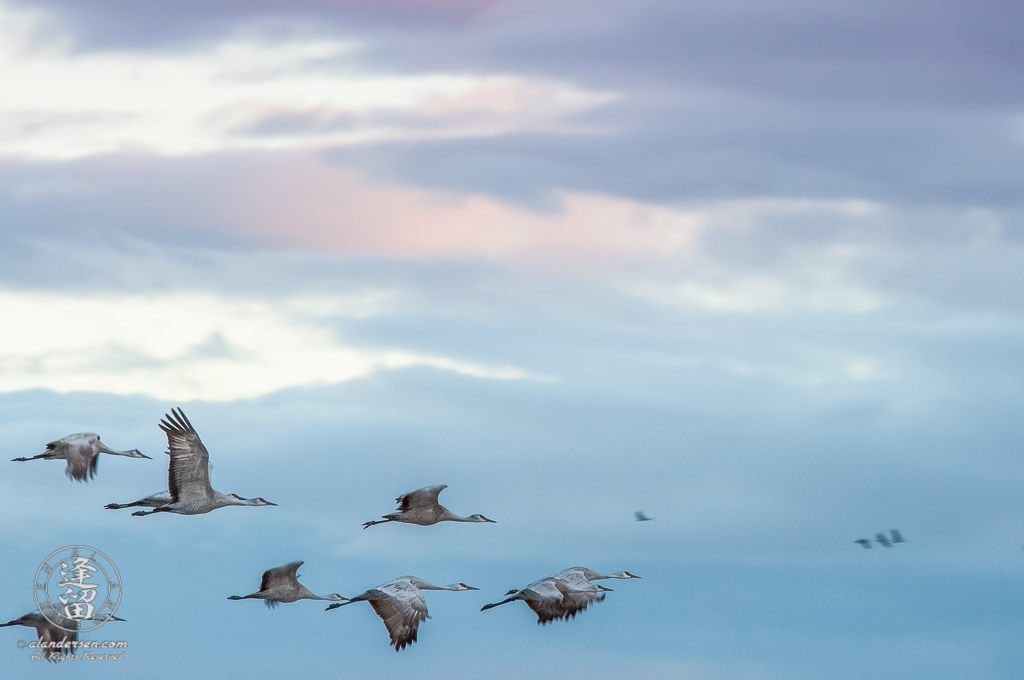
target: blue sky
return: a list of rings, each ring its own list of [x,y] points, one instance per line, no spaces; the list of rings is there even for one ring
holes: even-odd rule
[[[120,622],[85,637],[129,641],[124,661],[46,668],[15,645],[29,629],[0,630],[0,660],[22,678],[69,671],[77,677],[280,676],[536,677],[885,680],[1019,677],[1024,529],[1020,507],[1024,345],[1024,113],[1020,7],[1010,3],[732,3],[459,1],[0,2],[0,282],[0,432],[9,458],[39,454],[48,440],[94,430],[114,449],[138,448],[154,461],[104,457],[90,484],[67,481],[60,462],[3,463],[0,475],[0,620],[33,610],[31,580],[44,557],[67,544],[94,545],[118,564],[124,584]],[[418,643],[396,655],[371,608],[360,604],[327,613],[313,601],[266,608],[225,598],[255,591],[263,570],[297,560],[310,590],[352,596],[403,573],[482,590],[430,593]],[[279,507],[222,509],[206,515],[137,517],[104,509],[166,488],[166,440],[156,423],[175,405],[185,410],[211,453],[215,489],[274,501]],[[509,590],[571,565],[641,574],[575,620],[541,627],[523,604],[479,612]],[[498,524],[359,527],[392,509],[395,495],[445,482],[441,501],[458,514],[482,513]],[[851,541],[899,527],[910,543],[865,551]],[[638,508],[657,521],[633,523]]]

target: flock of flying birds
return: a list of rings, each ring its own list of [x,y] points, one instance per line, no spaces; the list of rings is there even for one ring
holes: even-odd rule
[[[298,582],[297,570],[304,562],[298,561],[264,571],[259,591],[243,596],[230,596],[231,600],[262,599],[269,608],[303,599],[332,601],[327,611],[356,602],[369,602],[388,630],[391,642],[397,651],[416,641],[419,624],[429,616],[423,590],[467,591],[480,589],[462,583],[435,585],[414,576],[404,576],[392,579],[353,598],[347,598],[335,593],[323,597],[315,595]],[[168,488],[130,503],[108,504],[106,508],[148,507],[153,509],[133,512],[133,517],[165,512],[187,515],[201,514],[230,505],[257,506],[277,505],[260,497],[248,499],[214,490],[211,485],[209,454],[189,420],[180,409],[174,409],[161,420],[160,427],[167,435],[169,453]],[[611,589],[592,582],[605,579],[632,579],[640,577],[627,571],[604,574],[582,567],[572,567],[538,580],[520,589],[509,590],[502,601],[485,605],[481,611],[516,601],[524,601],[537,615],[539,624],[574,617],[594,603],[602,601]],[[100,453],[139,458],[149,458],[137,450],[115,451],[104,445],[96,434],[82,432],[47,444],[43,455],[13,460],[66,460],[66,476],[79,481],[87,481],[95,475]],[[495,523],[482,515],[458,516],[439,504],[438,496],[447,484],[423,488],[397,497],[398,509],[380,519],[366,522],[364,528],[388,522],[400,522],[428,526],[443,521]],[[66,618],[46,602],[41,609],[0,626],[22,625],[35,628],[40,641],[63,644],[76,641],[79,622]],[[63,661],[65,649],[52,646],[44,648],[45,659]],[[636,521],[654,520],[637,511]],[[107,620],[124,620],[111,616]]]
[[[891,538],[880,532],[875,534],[875,541],[887,548],[891,548],[896,544],[908,542],[896,528],[890,531]],[[854,541],[854,543],[860,544],[863,548],[868,549],[872,548],[872,540],[863,538]]]

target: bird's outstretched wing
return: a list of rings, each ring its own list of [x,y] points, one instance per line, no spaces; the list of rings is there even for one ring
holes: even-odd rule
[[[420,507],[432,507],[438,503],[438,497],[440,492],[447,487],[446,483],[441,485],[429,486],[410,492],[398,497],[396,501],[399,505],[400,512],[406,512],[413,508]]]
[[[173,409],[160,423],[160,428],[167,434],[170,459],[168,474],[168,488],[172,497],[176,501],[185,496],[207,496],[211,491],[209,475],[209,454],[193,427],[181,409]]]
[[[576,614],[585,610],[594,602],[602,602],[605,598],[605,594],[596,590],[587,578],[579,571],[574,568],[559,573],[565,576],[554,580],[555,585],[562,594],[562,619],[574,618]]]
[[[297,578],[296,574],[297,570],[304,562],[298,561],[282,566],[267,570],[263,573],[260,588],[260,592],[266,591],[278,584],[282,585],[297,582]]]
[[[391,643],[397,651],[416,641],[419,624],[429,616],[423,594],[419,589],[404,581],[391,581],[378,587],[369,599],[371,606],[384,623],[390,635]]]
[[[564,588],[565,581],[548,577],[531,584],[521,590],[522,598],[527,604],[538,616],[538,624],[544,625],[551,621],[563,618],[565,615],[563,590],[559,586],[560,581]]]
[[[39,642],[50,643],[43,646],[45,659],[55,661],[63,660],[57,655],[75,653],[74,647],[70,644],[66,647],[59,646],[68,643],[74,643],[77,639],[77,622],[58,613],[52,606],[48,606],[45,611],[45,616],[39,615],[39,623],[36,627]],[[41,615],[45,610],[40,609]]]
[[[77,481],[87,481],[95,477],[99,458],[99,452],[88,450],[81,446],[61,439],[67,463],[65,473],[70,478]]]

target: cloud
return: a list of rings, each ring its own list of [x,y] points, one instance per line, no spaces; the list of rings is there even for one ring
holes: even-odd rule
[[[230,35],[182,49],[153,52],[120,50],[74,53],[70,36],[29,39],[41,21],[37,15],[0,5],[0,86],[7,94],[0,102],[0,156],[61,159],[116,152],[140,152],[179,155],[234,149],[283,149],[414,139],[487,136],[519,130],[559,129],[568,118],[614,99],[613,93],[587,91],[557,80],[491,73],[478,75],[449,71],[407,75],[370,72],[354,56],[364,47],[355,41],[305,30],[287,38],[265,34],[256,29],[236,28]]]
[[[513,367],[485,365],[387,347],[360,347],[346,344],[330,326],[330,321],[384,313],[390,294],[385,291],[357,296],[307,297],[274,301],[261,298],[229,297],[206,293],[124,294],[102,295],[0,291],[0,308],[4,309],[6,327],[18,330],[4,334],[0,341],[0,393],[44,387],[59,392],[81,391],[146,395],[162,399],[220,401],[251,398],[288,387],[329,384],[364,377],[377,371],[416,366],[426,366],[486,379],[546,379]]]

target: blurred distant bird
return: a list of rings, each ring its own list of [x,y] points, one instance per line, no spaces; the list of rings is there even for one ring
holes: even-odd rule
[[[170,460],[168,474],[168,493],[171,501],[162,505],[153,505],[163,499],[159,493],[137,502],[155,508],[150,511],[139,511],[132,513],[133,517],[162,512],[168,512],[187,515],[203,514],[215,509],[231,505],[256,506],[277,505],[262,498],[245,499],[235,494],[225,495],[212,489],[210,482],[209,453],[185,415],[180,408],[171,411],[160,424],[168,439]]]
[[[861,544],[863,548],[868,549],[872,548],[871,541],[870,539],[859,539],[853,542]]]
[[[12,463],[39,459],[56,460],[62,459],[67,461],[65,473],[68,477],[77,481],[87,481],[95,476],[100,452],[134,458],[152,459],[135,449],[128,451],[116,451],[109,448],[102,443],[99,436],[93,433],[78,433],[47,443],[45,452],[30,458],[23,457],[12,459]]]
[[[591,581],[611,578],[628,579],[641,577],[624,570],[613,574],[601,574],[584,567],[572,567],[558,572],[533,583],[520,590],[513,589],[506,593],[507,599],[497,603],[489,604],[483,607],[482,611],[518,600],[524,601],[538,616],[538,624],[545,624],[553,620],[574,618],[576,614],[585,610],[593,603],[603,601],[605,592],[612,592],[609,588],[591,583]]]
[[[429,486],[400,496],[395,500],[399,505],[398,511],[384,516],[382,520],[364,522],[364,529],[377,524],[395,521],[426,526],[435,524],[442,521],[473,522],[495,522],[479,514],[474,514],[467,517],[462,517],[454,514],[438,503],[438,494],[448,485]]]
[[[403,576],[391,580],[347,601],[328,605],[327,611],[359,601],[368,601],[384,623],[390,635],[391,643],[395,648],[396,652],[417,641],[418,625],[428,617],[423,590],[445,590],[454,591],[479,590],[463,583],[441,586],[436,586],[414,576]]]
[[[267,607],[276,607],[280,602],[290,603],[302,599],[338,601],[348,599],[336,594],[332,594],[325,597],[316,596],[308,590],[297,581],[297,569],[305,562],[297,561],[283,566],[267,570],[263,573],[259,591],[245,596],[228,596],[229,600],[254,599],[263,599]]]
[[[890,532],[892,537],[891,542],[894,544],[908,542],[907,540],[903,538],[898,530],[892,529]]]
[[[643,511],[636,511],[635,513],[636,521],[640,522],[652,520],[656,518],[647,517]]]
[[[877,542],[887,548],[891,548],[892,545],[888,538],[882,533],[877,533],[875,538],[876,542]]]

